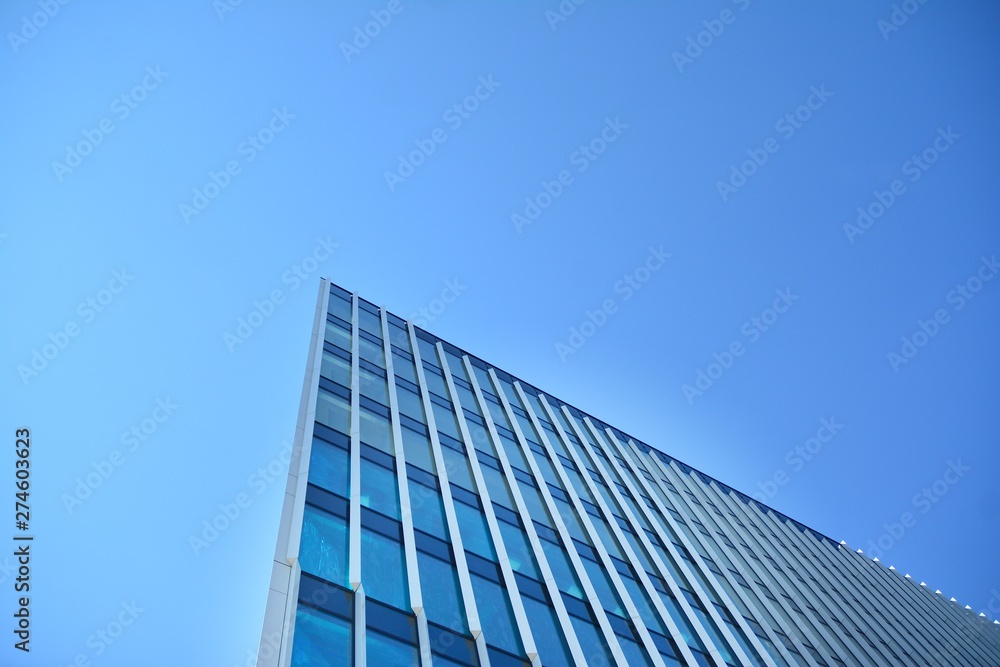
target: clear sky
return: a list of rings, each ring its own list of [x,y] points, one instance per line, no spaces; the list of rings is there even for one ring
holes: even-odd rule
[[[14,493],[14,429],[31,428],[32,652],[12,650],[13,560],[0,555],[0,665],[121,665],[244,665],[257,645],[284,483],[281,444],[293,435],[319,278],[325,276],[496,365],[855,548],[879,547],[885,561],[974,608],[1000,615],[998,397],[1000,300],[996,122],[1000,7],[964,1],[893,2],[760,3],[562,2],[500,3],[439,0],[349,3],[182,0],[161,5],[10,0],[1,7],[0,264],[3,268],[3,449],[0,490]],[[214,538],[204,527],[241,496],[247,506]],[[9,495],[1,555],[16,530]]]

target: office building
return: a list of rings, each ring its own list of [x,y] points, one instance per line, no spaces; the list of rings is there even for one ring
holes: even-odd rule
[[[603,665],[799,666],[1000,665],[1000,627],[877,562],[805,526],[590,415],[324,280],[320,291],[282,515],[258,659],[260,667],[420,666],[475,667]]]

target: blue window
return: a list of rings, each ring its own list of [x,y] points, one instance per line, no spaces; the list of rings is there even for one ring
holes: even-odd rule
[[[352,305],[350,299],[345,299],[335,294],[331,294],[329,300],[329,312],[339,318],[349,323],[352,321]]]
[[[416,432],[409,428],[404,426],[401,430],[405,459],[408,464],[414,465],[430,473],[436,473],[436,468],[429,438],[425,434]]]
[[[330,615],[305,605],[299,605],[296,613],[294,639],[291,662],[292,667],[348,667],[353,664],[351,623],[344,619]]]
[[[605,610],[620,616],[625,616],[625,612],[621,606],[619,598],[612,586],[611,580],[603,567],[596,562],[584,557],[581,560]]]
[[[418,552],[418,567],[424,606],[429,621],[464,634],[468,632],[468,627],[455,566],[423,552]]]
[[[420,664],[417,648],[409,644],[370,629],[366,633],[366,648],[368,665],[377,665],[381,667],[413,667]]]
[[[586,598],[584,593],[570,561],[562,546],[553,543],[547,540],[539,540],[559,590],[580,599]]]
[[[370,312],[364,308],[359,308],[359,328],[377,337],[381,338],[381,324],[379,316]]]
[[[441,496],[437,490],[409,479],[410,504],[414,528],[444,540],[448,540],[447,526]]]
[[[461,440],[461,436],[456,417],[451,408],[442,407],[435,402],[432,404],[436,426],[438,431],[450,436],[457,440]]]
[[[409,602],[406,569],[402,545],[397,541],[382,534],[366,528],[361,529],[361,555],[362,583],[369,598],[380,601],[400,609],[409,610]]]
[[[465,549],[496,563],[497,558],[495,553],[485,517],[481,511],[462,502],[454,502],[457,519]]]
[[[359,385],[361,394],[385,406],[389,405],[387,386],[385,378],[381,375],[373,372],[365,368],[359,368]]]
[[[495,582],[473,574],[471,579],[479,616],[486,626],[486,643],[517,655],[523,655],[523,649],[508,597],[505,589]]]
[[[522,597],[523,602],[538,652],[545,667],[569,667],[573,665],[563,632],[557,621],[554,610],[550,606],[529,597]]]
[[[524,532],[519,528],[504,521],[498,521],[499,526],[512,570],[518,572],[534,579],[542,579],[536,565],[534,556]]]
[[[397,382],[397,397],[399,412],[421,423],[426,423],[424,412],[421,400],[417,393],[401,386]]]
[[[360,412],[360,437],[362,442],[390,454],[394,454],[394,450],[389,420],[385,417],[363,408]]]
[[[321,423],[344,434],[350,434],[350,404],[349,400],[329,392],[323,389],[319,389],[316,408],[316,420]]]
[[[326,328],[325,341],[349,353],[351,352],[351,334],[350,330],[346,329],[339,325],[327,320]]]
[[[398,489],[395,472],[362,457],[361,462],[361,496],[360,501],[362,505],[398,520],[400,516],[400,507]]]
[[[347,451],[341,448],[330,444],[318,438],[314,438],[310,457],[309,474],[309,481],[343,497],[349,497],[349,456]]]
[[[593,624],[572,614],[570,618],[588,665],[612,665],[616,664],[602,635],[596,629]]]
[[[441,450],[445,463],[445,467],[450,482],[461,486],[467,490],[476,491],[476,487],[473,481],[468,462],[464,454],[448,446],[442,445]]]
[[[350,387],[351,383],[351,365],[350,361],[324,350],[322,358],[321,375],[345,387]]]
[[[382,368],[385,367],[383,346],[380,341],[368,339],[363,335],[359,335],[359,352],[360,358],[368,361]]]
[[[343,519],[318,509],[310,505],[306,505],[305,509],[300,547],[300,564],[304,571],[341,586],[348,586],[348,543],[347,522]]]
[[[652,667],[652,664],[645,649],[639,645],[636,641],[619,636],[618,639],[627,663],[631,667]]]

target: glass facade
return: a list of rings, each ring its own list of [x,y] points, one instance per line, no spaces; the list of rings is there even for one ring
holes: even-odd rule
[[[257,662],[264,667],[373,665],[563,667],[573,665],[824,667],[882,665],[1000,665],[1000,629],[914,582],[630,436],[324,280],[297,439],[305,465],[292,465],[263,637],[280,632],[282,649]]]

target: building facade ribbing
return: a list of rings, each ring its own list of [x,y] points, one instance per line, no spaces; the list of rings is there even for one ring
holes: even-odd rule
[[[940,595],[587,414],[324,280],[320,291],[258,658],[259,667],[433,666],[477,667],[597,665],[811,667],[886,665],[1000,665],[1000,629]]]

